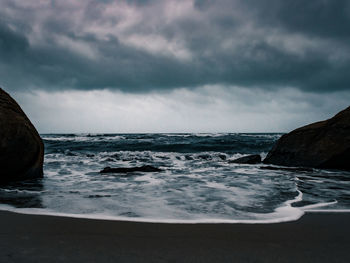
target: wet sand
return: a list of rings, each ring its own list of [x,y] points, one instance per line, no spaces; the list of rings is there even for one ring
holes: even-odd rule
[[[65,217],[17,214],[10,212],[0,211],[0,262],[172,262],[346,262],[350,262],[350,213],[308,213],[296,222],[269,224],[174,224],[142,223],[71,218]]]

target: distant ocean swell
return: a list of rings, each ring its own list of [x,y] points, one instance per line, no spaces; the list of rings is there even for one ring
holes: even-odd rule
[[[259,169],[262,165],[242,165],[230,163],[229,161],[247,154],[261,154],[263,158],[281,134],[61,134],[57,135],[42,135],[46,148],[44,169],[45,179],[30,181],[0,187],[0,201],[2,209],[26,213],[57,214],[76,217],[97,218],[149,222],[206,223],[264,223],[297,220],[306,211],[330,211],[335,212],[350,211],[350,174],[346,172],[315,169],[307,172]],[[98,172],[105,167],[133,167],[142,165],[151,165],[162,169],[162,172],[153,173],[111,174],[105,175]]]

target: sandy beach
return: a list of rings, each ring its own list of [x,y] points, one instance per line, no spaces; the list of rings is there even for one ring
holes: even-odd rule
[[[350,213],[311,213],[307,214],[297,221],[284,223],[270,224],[171,224],[143,223],[85,219],[52,216],[34,215],[27,215],[0,211],[0,262],[349,262],[350,238]]]

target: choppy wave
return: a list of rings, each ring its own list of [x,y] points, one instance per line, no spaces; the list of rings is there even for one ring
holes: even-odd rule
[[[350,173],[328,170],[298,171],[268,170],[260,169],[263,164],[253,165],[232,164],[228,161],[250,154],[260,154],[263,158],[281,134],[73,134],[61,135],[42,135],[46,149],[44,169],[45,179],[24,182],[20,184],[15,183],[0,187],[0,201],[2,209],[27,213],[52,214],[67,216],[148,222],[201,223],[267,223],[297,220],[306,211],[347,211],[350,207]],[[150,165],[160,168],[163,172],[153,173],[136,172],[129,174],[100,174],[99,171],[106,167],[132,167]]]

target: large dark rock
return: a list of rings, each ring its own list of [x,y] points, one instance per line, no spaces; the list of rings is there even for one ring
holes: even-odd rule
[[[5,183],[11,181],[16,181],[28,179],[39,178],[43,176],[43,169],[44,147],[43,143],[37,131],[15,100],[10,97],[10,95],[0,88],[0,183]]]
[[[269,153],[263,163],[287,166],[296,166],[320,168],[329,168],[350,170],[350,106],[348,108],[340,112],[331,119],[314,123],[297,129],[281,137]]]
[[[247,164],[256,164],[261,163],[261,156],[259,155],[253,154],[255,155],[250,155],[239,158],[234,160],[230,160],[229,163]]]

